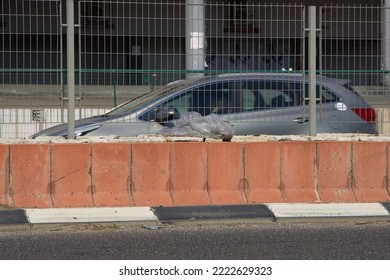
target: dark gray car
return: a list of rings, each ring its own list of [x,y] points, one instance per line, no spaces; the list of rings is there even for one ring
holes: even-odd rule
[[[76,121],[75,128],[75,136],[108,136],[112,135],[121,136],[132,136],[144,134],[159,134],[164,127],[174,127],[182,114],[189,112],[197,112],[203,116],[214,114],[221,116],[229,122],[234,128],[234,135],[248,135],[271,134],[277,135],[300,134],[309,134],[309,120],[308,81],[307,76],[291,73],[272,74],[260,73],[250,74],[226,74],[178,81],[174,82],[133,100],[123,103],[105,114]],[[322,77],[317,77],[316,94],[317,118],[317,125],[316,132],[321,133],[376,133],[376,114],[374,109],[356,92],[351,88],[349,81]],[[63,124],[42,131],[32,136],[32,138],[40,136],[67,136],[67,125]]]

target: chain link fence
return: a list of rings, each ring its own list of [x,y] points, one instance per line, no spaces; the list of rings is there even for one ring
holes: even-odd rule
[[[112,1],[80,0],[75,2],[75,42],[74,51],[76,70],[76,87],[75,102],[77,119],[99,114],[123,102],[134,98],[174,81],[198,75],[209,76],[221,74],[254,72],[279,73],[284,72],[307,73],[308,59],[307,8],[301,4],[266,4],[255,1],[192,1],[122,0]],[[45,128],[67,121],[68,98],[67,94],[66,55],[65,0],[3,0],[0,5],[0,137],[26,137]],[[351,80],[355,90],[375,106],[379,117],[380,132],[387,135],[389,93],[386,81],[389,66],[385,62],[389,55],[385,51],[389,38],[384,36],[384,27],[389,25],[386,7],[372,6],[324,6],[317,9],[317,67],[319,75]],[[337,124],[340,120],[330,120]]]

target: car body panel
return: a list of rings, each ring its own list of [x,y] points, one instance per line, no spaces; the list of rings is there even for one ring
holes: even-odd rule
[[[110,122],[99,128],[95,130],[88,133],[88,136],[100,136],[104,135],[127,136],[133,136],[151,134],[157,134],[165,127],[160,124],[155,122],[132,122],[128,123],[116,122]]]

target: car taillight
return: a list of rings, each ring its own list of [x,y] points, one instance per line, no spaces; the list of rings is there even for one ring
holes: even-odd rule
[[[364,121],[369,122],[375,122],[376,120],[376,113],[374,109],[369,107],[365,108],[352,108],[352,111],[364,120]]]

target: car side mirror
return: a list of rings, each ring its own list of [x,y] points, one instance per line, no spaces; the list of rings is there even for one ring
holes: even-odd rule
[[[172,107],[168,107],[170,108],[160,108],[156,111],[155,116],[155,121],[158,122],[163,122],[167,121],[172,120],[174,119],[176,114],[176,110]]]

